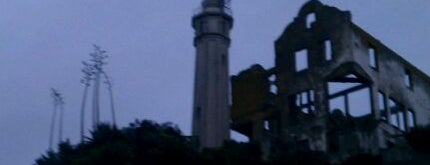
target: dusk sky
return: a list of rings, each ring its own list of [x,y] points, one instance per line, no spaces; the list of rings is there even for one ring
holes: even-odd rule
[[[39,0],[0,0],[0,165],[30,165],[48,149],[49,129],[53,106],[49,88],[57,88],[65,98],[64,136],[76,144],[79,138],[79,116],[83,87],[80,83],[82,65],[81,61],[89,59],[89,53],[93,51],[92,44],[97,44],[107,51],[109,56],[105,70],[112,78],[118,125],[122,127],[137,119],[148,119],[160,122],[171,122],[178,125],[185,135],[190,134],[195,54],[193,44],[193,30],[191,26],[191,19],[194,9],[199,7],[201,0]],[[323,3],[350,11],[354,22],[411,63],[426,73],[430,74],[430,0],[377,0],[324,0]],[[230,74],[235,74],[255,63],[259,63],[268,68],[273,67],[274,59],[274,42],[288,24],[292,22],[301,6],[307,0],[232,0],[232,7],[235,20],[231,38],[232,42],[230,50]],[[109,121],[110,116],[105,87],[102,87],[102,121]],[[90,123],[88,112],[86,123]]]

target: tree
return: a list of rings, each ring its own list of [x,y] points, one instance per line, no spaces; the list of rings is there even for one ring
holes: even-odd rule
[[[53,139],[54,134],[55,124],[57,113],[57,111],[61,111],[59,113],[59,119],[58,136],[60,143],[63,139],[62,138],[63,126],[64,104],[64,100],[60,93],[56,89],[52,88],[51,89],[51,95],[53,99],[53,112],[51,120],[50,132],[49,141],[49,148],[52,149]]]
[[[100,122],[100,87],[102,79],[104,79],[104,82],[107,86],[108,94],[109,92],[110,105],[112,116],[112,122],[114,126],[116,123],[115,112],[113,98],[113,94],[112,83],[111,79],[105,71],[103,66],[107,64],[105,61],[108,57],[105,50],[102,50],[100,46],[94,45],[93,44],[94,50],[90,55],[91,58],[89,62],[84,61],[82,62],[84,66],[82,70],[84,76],[81,78],[81,82],[84,86],[84,89],[81,104],[80,127],[80,131],[81,141],[83,141],[85,136],[85,112],[87,96],[90,85],[91,87],[91,82],[93,82],[92,103],[91,115],[92,119],[92,127],[95,128]]]
[[[51,89],[51,96],[53,99],[53,113],[51,119],[50,131],[49,142],[49,148],[52,149],[53,141],[54,132],[55,126],[55,122],[57,110],[58,103],[57,98],[58,93],[56,89],[52,88]]]
[[[105,78],[105,82],[103,82],[107,85],[108,93],[109,93],[110,105],[112,120],[113,125],[116,125],[115,109],[114,104],[114,99],[112,85],[112,81],[110,77],[105,73],[107,72],[103,72],[104,78]]]
[[[82,71],[84,75],[81,80],[81,82],[84,86],[84,90],[81,104],[80,121],[80,132],[81,142],[83,142],[85,134],[84,132],[85,126],[85,112],[86,102],[88,90],[89,86],[90,87],[94,71],[93,67],[89,64],[87,62],[83,61],[84,68],[80,71]]]
[[[94,79],[93,96],[93,100],[92,104],[93,110],[92,108],[93,116],[93,127],[96,127],[100,122],[100,102],[99,96],[100,92],[100,84],[101,76],[104,72],[103,67],[106,63],[105,60],[108,56],[106,54],[107,52],[100,47],[96,45],[93,45],[94,48],[94,52],[89,54],[92,58],[89,60],[93,63],[91,65],[94,70]]]

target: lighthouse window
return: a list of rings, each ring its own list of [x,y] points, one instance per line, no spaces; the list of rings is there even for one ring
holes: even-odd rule
[[[225,21],[221,21],[221,29],[223,34],[227,33],[226,21],[225,23]]]
[[[207,21],[202,21],[200,25],[202,27],[200,27],[202,30],[202,32],[207,32],[208,31],[207,28],[206,23],[207,25]]]
[[[222,62],[221,60],[222,64],[222,65],[226,65],[227,63],[226,55],[224,53],[221,57]]]

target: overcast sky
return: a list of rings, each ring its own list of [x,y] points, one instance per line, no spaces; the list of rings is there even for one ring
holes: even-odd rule
[[[76,143],[79,136],[79,108],[83,88],[79,81],[82,74],[80,70],[82,66],[81,61],[89,59],[88,55],[92,50],[92,43],[97,44],[108,51],[109,57],[106,71],[113,77],[118,125],[124,126],[136,119],[150,119],[159,122],[172,122],[178,125],[185,134],[190,134],[194,69],[193,30],[191,26],[192,11],[201,4],[199,0],[51,0],[0,0],[0,164],[10,164],[19,165],[32,164],[34,160],[47,150],[50,120],[52,113],[52,102],[49,89],[53,87],[59,89],[65,98],[65,137]],[[430,0],[359,0],[325,0],[324,3],[352,12],[353,21],[410,62],[428,74],[430,73],[429,57],[430,47]],[[230,73],[235,74],[255,63],[259,63],[268,68],[273,66],[274,60],[273,42],[293,19],[305,0],[232,0],[232,6],[235,22],[232,34],[232,42],[230,54]],[[106,102],[104,100],[102,120],[110,119]]]

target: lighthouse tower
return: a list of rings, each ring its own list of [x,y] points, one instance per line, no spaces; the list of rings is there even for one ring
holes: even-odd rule
[[[195,31],[194,45],[196,49],[196,60],[195,71],[194,94],[192,133],[192,134],[198,138],[200,148],[210,148],[222,146],[224,140],[230,139],[230,120],[229,97],[229,79],[228,62],[229,56],[228,51],[230,44],[230,39],[229,35],[233,25],[233,20],[228,0],[203,0],[201,6],[196,12],[192,19],[192,25]]]

